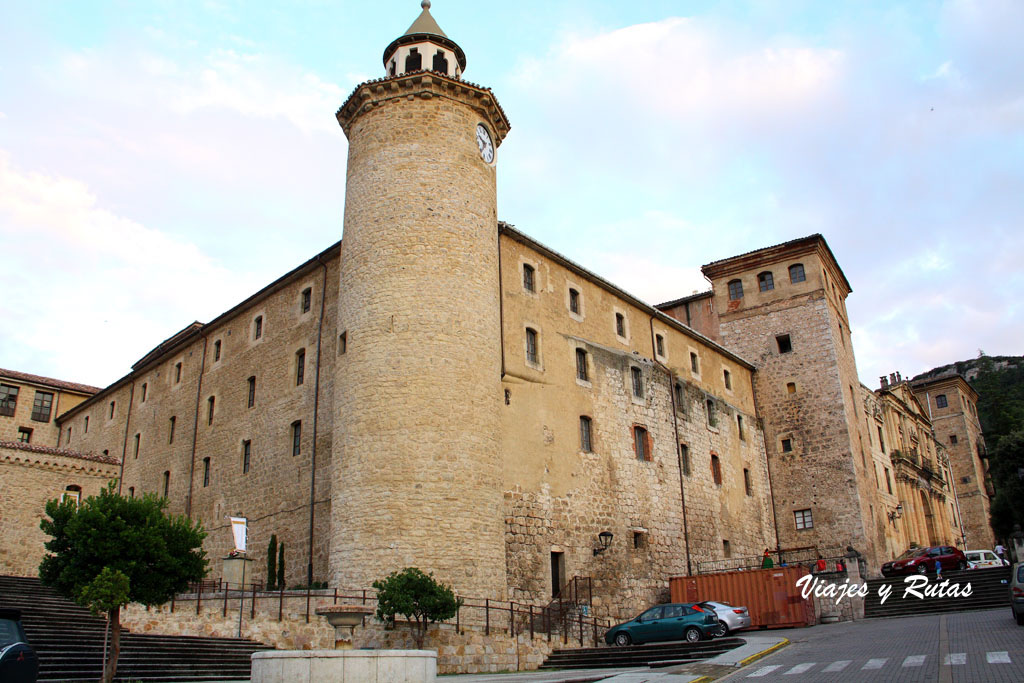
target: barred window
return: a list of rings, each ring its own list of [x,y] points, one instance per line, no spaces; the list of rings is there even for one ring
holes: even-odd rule
[[[589,379],[587,364],[587,353],[584,349],[576,348],[576,359],[577,379],[584,381],[589,381]]]
[[[10,385],[0,384],[0,416],[14,416],[15,412],[19,387]]]
[[[691,472],[689,453],[688,447],[686,444],[680,443],[679,448],[680,461],[683,475],[689,476]]]
[[[742,281],[738,279],[728,282],[728,292],[730,300],[739,300],[744,297]]]
[[[642,374],[640,368],[635,367],[631,367],[632,389],[634,396],[640,398],[644,397]]]
[[[625,319],[622,313],[616,313],[615,316],[616,334],[621,337],[626,337],[625,328]]]
[[[53,394],[49,392],[37,391],[36,390],[31,418],[34,421],[45,422],[49,422],[53,398]]]
[[[530,264],[523,264],[523,286],[526,291],[531,292],[535,292],[535,270]]]
[[[581,450],[585,452],[592,452],[592,421],[590,417],[586,416],[580,416],[580,438]]]
[[[795,522],[797,530],[813,529],[813,521],[811,509],[800,510],[794,511]]]
[[[208,487],[210,483],[210,477],[211,461],[210,457],[205,457],[203,460],[204,467],[203,480],[203,487]]]
[[[247,381],[248,383],[248,390],[247,407],[250,408],[254,407],[255,400],[256,380],[256,376],[250,376]]]
[[[300,349],[296,354],[296,385],[298,386],[304,384],[305,356],[305,349]]]
[[[302,425],[301,421],[294,421],[291,426],[292,448],[292,455],[297,457],[301,452],[301,441]]]
[[[575,289],[570,288],[569,293],[569,308],[572,313],[579,314],[580,312],[580,296],[579,292]]]
[[[250,468],[251,450],[251,440],[245,440],[242,442],[243,448],[242,470],[244,474],[248,473]]]

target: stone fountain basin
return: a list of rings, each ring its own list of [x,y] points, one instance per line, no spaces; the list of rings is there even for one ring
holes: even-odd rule
[[[366,616],[374,614],[375,610],[371,607],[363,605],[331,605],[333,606],[320,607],[316,609],[316,614],[326,617],[330,625],[334,627],[353,627],[362,623],[362,619]]]

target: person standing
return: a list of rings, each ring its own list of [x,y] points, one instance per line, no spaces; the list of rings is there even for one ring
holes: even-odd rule
[[[772,558],[770,554],[770,550],[766,548],[763,555],[761,567],[763,569],[770,569],[774,567],[774,563]]]
[[[997,543],[994,549],[995,554],[996,554],[1004,565],[1008,565],[1009,563],[1005,557],[1006,549],[1001,543]]]

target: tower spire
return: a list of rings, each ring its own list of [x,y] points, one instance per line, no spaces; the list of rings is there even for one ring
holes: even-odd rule
[[[392,42],[384,51],[383,62],[388,76],[392,77],[420,70],[434,71],[455,78],[460,78],[466,66],[466,57],[461,48],[445,34],[429,11],[431,6],[430,0],[423,0],[421,4],[422,12],[404,34]]]

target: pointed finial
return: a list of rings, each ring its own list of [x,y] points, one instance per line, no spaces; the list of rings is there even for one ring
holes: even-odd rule
[[[429,10],[431,6],[431,4],[430,0],[422,0],[421,5],[421,7],[425,10]]]

